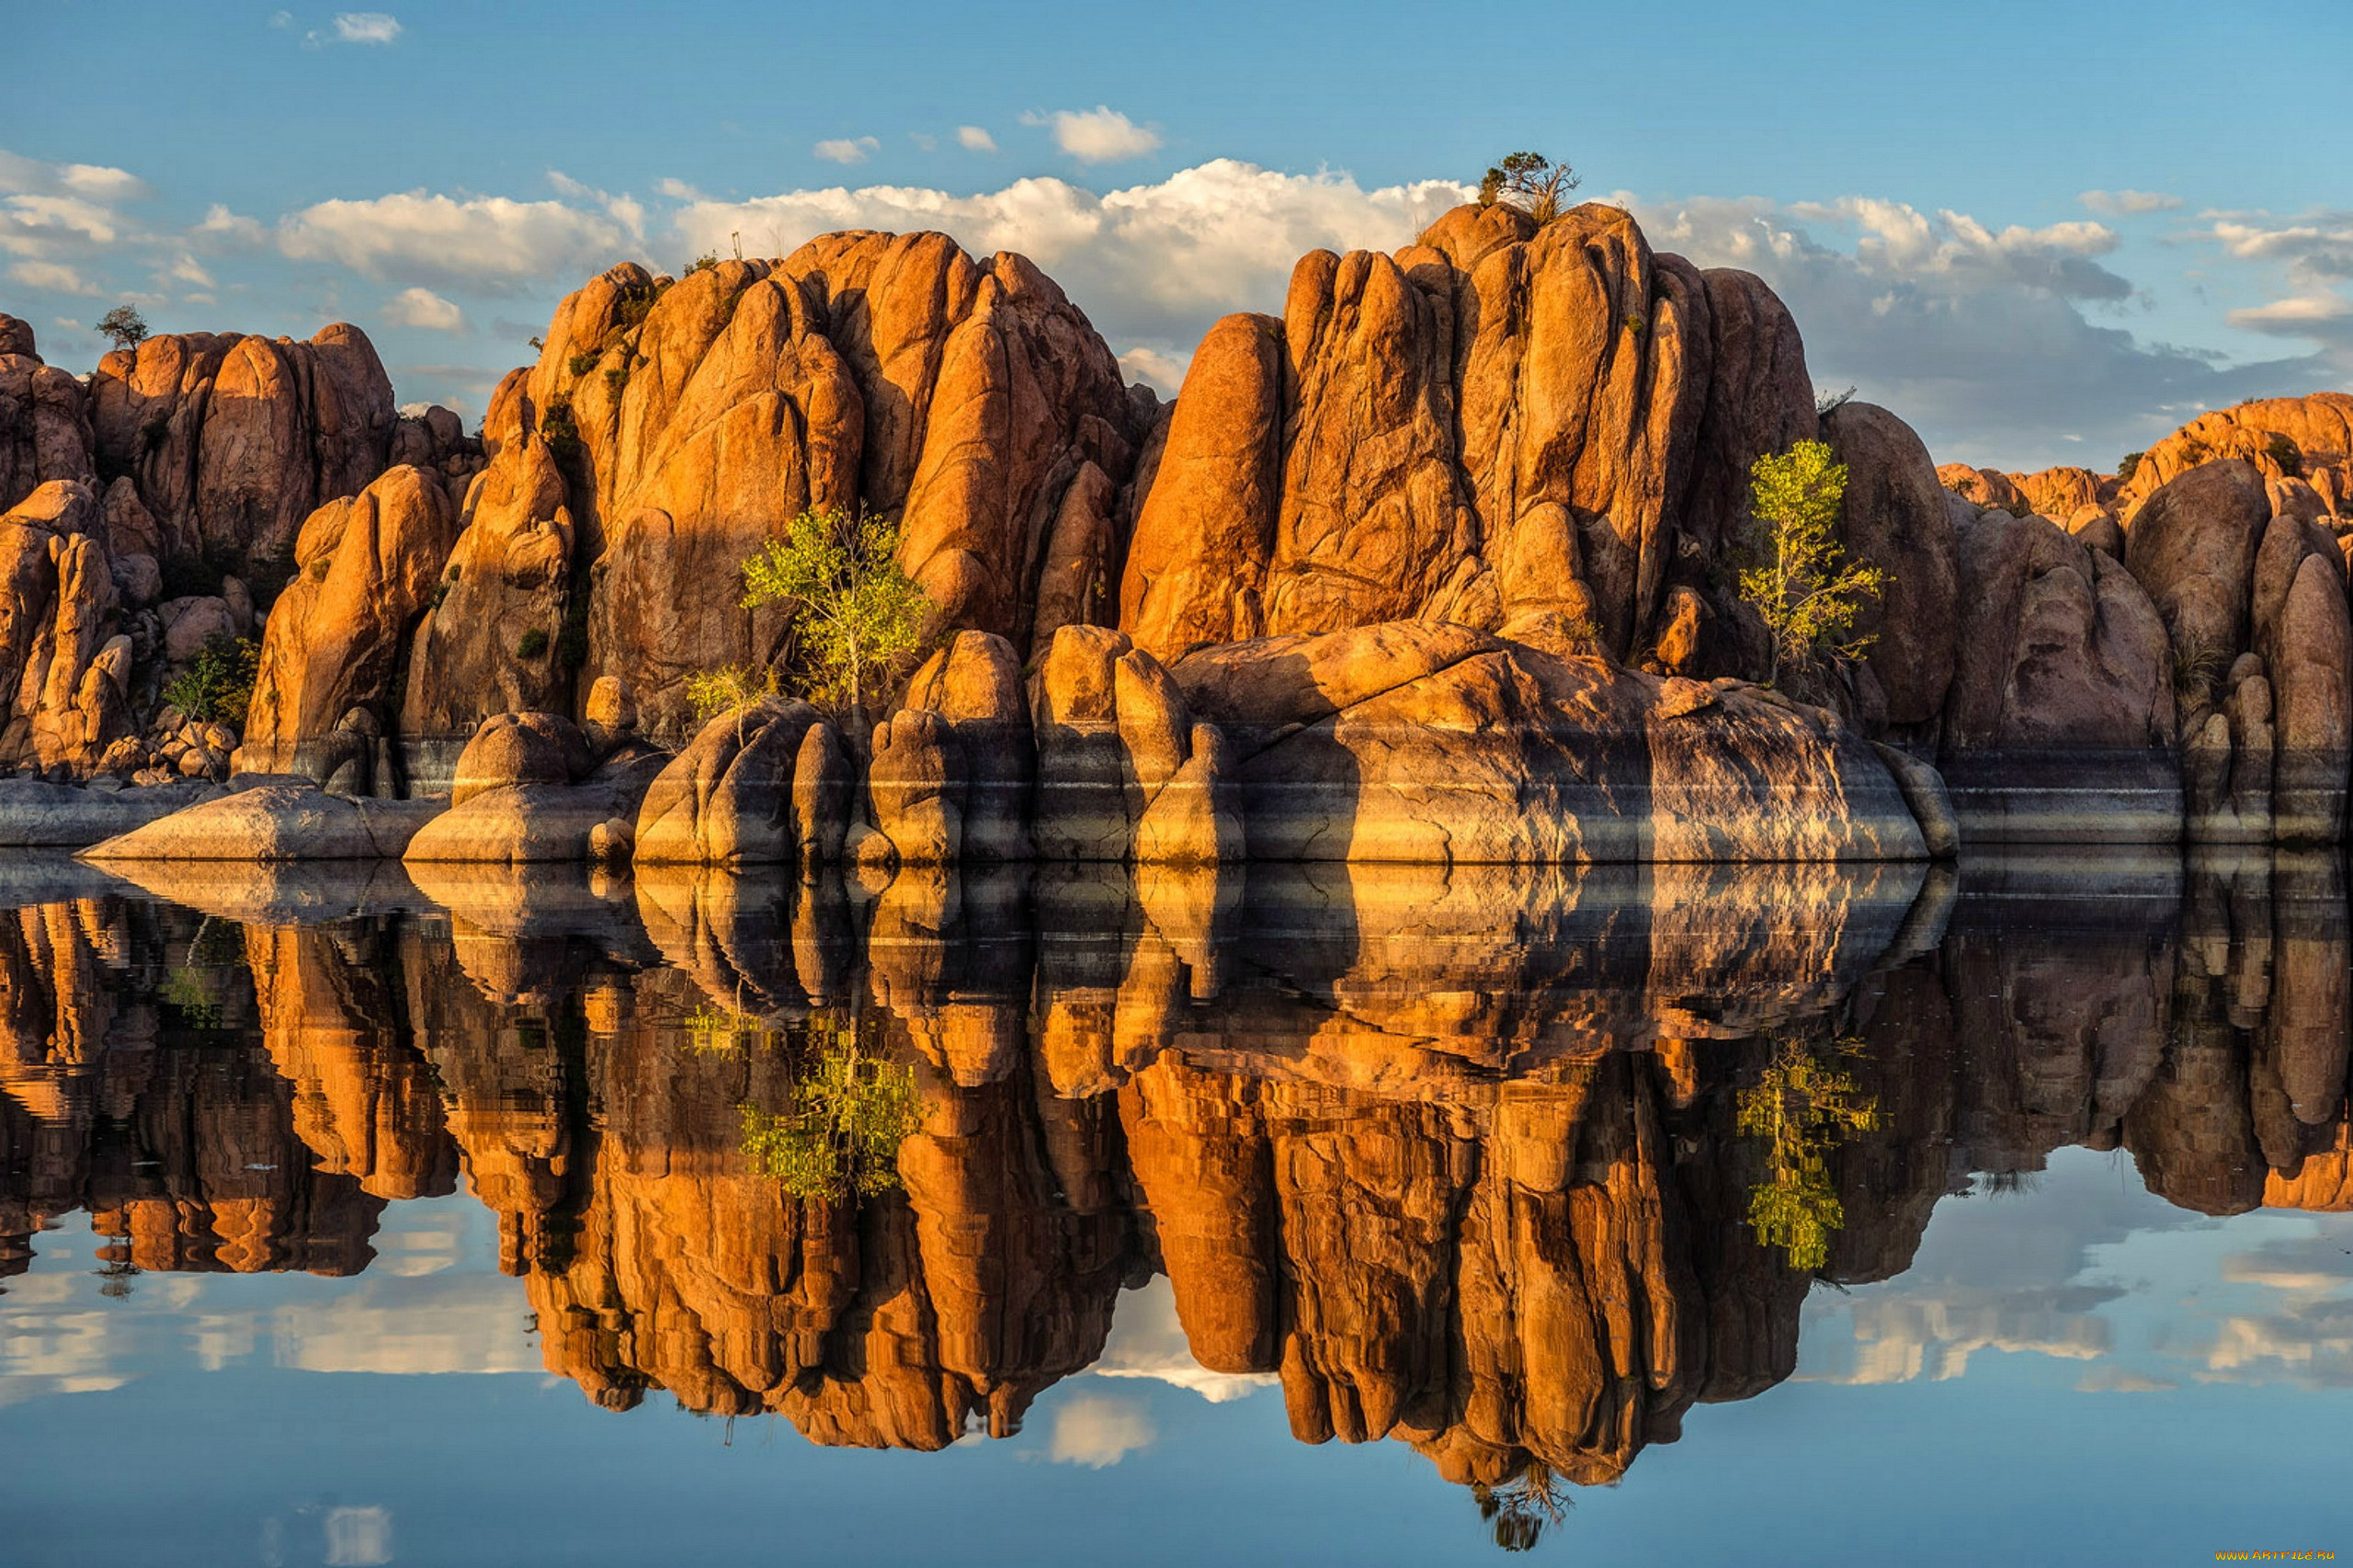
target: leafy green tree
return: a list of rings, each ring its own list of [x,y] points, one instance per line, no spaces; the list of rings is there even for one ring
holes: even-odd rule
[[[2131,482],[2144,455],[2143,451],[2136,450],[2128,453],[2120,460],[2116,471],[2116,476],[2120,481]]]
[[[1783,665],[1808,665],[1824,657],[1855,658],[1867,649],[1872,639],[1853,637],[1854,623],[1890,582],[1886,573],[1870,563],[1847,564],[1836,533],[1843,512],[1847,471],[1824,441],[1799,441],[1788,453],[1760,456],[1752,466],[1751,528],[1747,540],[1747,563],[1738,573],[1738,592],[1761,616],[1771,637],[1769,681],[1779,681]]]
[[[1748,1224],[1761,1245],[1780,1247],[1793,1267],[1811,1271],[1827,1261],[1830,1240],[1844,1224],[1843,1206],[1831,1181],[1827,1156],[1849,1136],[1879,1126],[1876,1100],[1859,1092],[1852,1074],[1795,1038],[1781,1038],[1757,1085],[1739,1092],[1736,1104],[1738,1131],[1764,1141],[1767,1176],[1751,1188]],[[1837,1055],[1851,1055],[1860,1050],[1860,1041],[1842,1039],[1830,1048]]]
[[[790,1108],[776,1114],[744,1105],[742,1150],[760,1172],[777,1180],[794,1197],[824,1200],[884,1192],[898,1185],[897,1150],[920,1125],[922,1102],[911,1068],[883,1058],[865,1037],[871,1031],[858,1025],[812,1025],[813,1052],[794,1083]]]
[[[745,608],[778,602],[793,604],[793,623],[806,669],[808,696],[857,714],[866,710],[919,648],[928,598],[895,561],[898,526],[883,518],[825,507],[804,510],[744,564]]]
[[[259,670],[259,647],[251,640],[223,635],[212,637],[189,663],[163,686],[163,699],[192,719],[207,722],[245,723]]]
[[[116,306],[100,318],[96,329],[111,341],[117,349],[133,348],[150,335],[150,330],[142,314],[135,307],[126,303]]]
[[[1534,152],[1515,152],[1487,170],[1479,186],[1479,205],[1491,207],[1499,201],[1520,208],[1540,225],[1549,224],[1562,213],[1563,198],[1582,182],[1571,165],[1554,163]]]

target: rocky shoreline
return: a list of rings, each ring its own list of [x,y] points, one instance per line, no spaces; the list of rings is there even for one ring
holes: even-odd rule
[[[508,375],[474,439],[446,409],[402,417],[366,336],[339,324],[306,343],[214,335],[156,337],[108,356],[86,382],[42,363],[24,323],[0,318],[0,845],[85,847],[100,858],[853,866],[864,873],[962,861],[1392,861],[1447,864],[1920,859],[1983,843],[2328,845],[2341,840],[2353,736],[2353,639],[2345,561],[2353,397],[2273,400],[2200,416],[2114,477],[1942,468],[1893,413],[1851,402],[1819,411],[1796,323],[1760,279],[1653,252],[1627,213],[1595,203],[1542,226],[1507,205],[1458,208],[1398,253],[1302,257],[1282,314],[1230,316],[1205,338],[1172,405],[1131,386],[1081,311],[1021,256],[972,257],[943,235],[831,234],[780,260],[702,263],[676,278],[621,265],[566,298],[536,365]],[[790,619],[741,607],[743,562],[792,515],[820,506],[889,518],[937,651],[877,712],[767,698],[697,724],[687,688],[699,672],[789,665]],[[1885,575],[1863,655],[1774,690],[1763,623],[1732,584],[1756,458],[1823,440],[1848,474],[1839,545]],[[228,718],[178,707],[189,673],[244,637],[256,643],[251,701]]]

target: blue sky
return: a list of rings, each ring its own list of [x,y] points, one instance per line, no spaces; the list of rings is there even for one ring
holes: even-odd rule
[[[1858,387],[1911,419],[1941,458],[2024,466],[2073,460],[2104,467],[2204,407],[2253,394],[2353,385],[2353,203],[2341,169],[2353,108],[2321,67],[2353,44],[2353,9],[2339,0],[2280,0],[2250,13],[2200,4],[1688,4],[1670,12],[1579,5],[870,6],[851,8],[390,4],[387,11],[15,0],[9,24],[17,112],[0,118],[0,308],[32,321],[52,361],[85,369],[100,347],[85,324],[128,298],[159,328],[305,334],[342,317],[375,336],[404,401],[444,400],[472,415],[566,289],[623,256],[672,267],[709,246],[767,253],[831,226],[944,227],[977,250],[1023,249],[1063,282],[1138,376],[1172,385],[1200,331],[1227,310],[1279,308],[1290,260],[1313,244],[1395,246],[1501,152],[1529,146],[1576,163],[1587,195],[1631,204],[1659,247],[1765,273],[1797,312],[1818,381]]]

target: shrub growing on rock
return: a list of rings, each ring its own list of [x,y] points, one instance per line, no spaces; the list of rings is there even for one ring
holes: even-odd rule
[[[691,673],[685,681],[686,696],[699,722],[707,722],[719,714],[776,693],[779,685],[774,670],[756,671],[744,666],[725,666],[714,671]]]
[[[1762,617],[1770,636],[1769,681],[1779,682],[1784,666],[1809,667],[1820,659],[1859,657],[1871,640],[1851,636],[1855,621],[1887,585],[1887,574],[1875,565],[1847,563],[1836,532],[1843,512],[1847,471],[1824,442],[1800,441],[1786,453],[1763,455],[1752,465],[1751,527],[1746,541],[1747,562],[1738,573],[1738,593]]]
[[[1542,154],[1531,152],[1516,152],[1487,170],[1479,186],[1479,205],[1491,207],[1499,201],[1519,208],[1541,225],[1550,223],[1564,210],[1563,198],[1582,182],[1580,177],[1569,164],[1554,164]]]

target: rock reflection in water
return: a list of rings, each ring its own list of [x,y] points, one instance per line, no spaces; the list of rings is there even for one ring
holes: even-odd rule
[[[359,883],[192,867],[134,870],[166,904],[88,881],[0,917],[0,1274],[25,1270],[40,1230],[84,1208],[120,1269],[359,1269],[386,1202],[468,1187],[498,1215],[502,1267],[525,1280],[550,1366],[614,1409],[664,1389],[698,1412],[781,1414],[816,1442],[938,1449],[972,1429],[1010,1435],[1040,1390],[1097,1362],[1122,1291],[1165,1274],[1190,1355],[1211,1374],[1278,1377],[1296,1437],[1407,1440],[1477,1494],[1502,1539],[1540,1530],[1561,1483],[1608,1481],[1700,1402],[1753,1397],[1790,1374],[1811,1282],[1884,1280],[1907,1268],[1933,1206],[1976,1171],[2029,1173],[2062,1145],[2129,1148],[2153,1190],[2195,1210],[2353,1207],[2353,1146],[2346,1119],[2349,937],[2337,861],[2268,857],[2080,866],[2043,858],[1922,866],[1643,867],[1526,872],[1365,866],[904,875],[882,890],[649,871],[634,882],[437,869],[422,886],[386,868]],[[847,1031],[920,1096],[887,1190],[796,1198],[745,1132],[805,1103],[813,1050]]]

